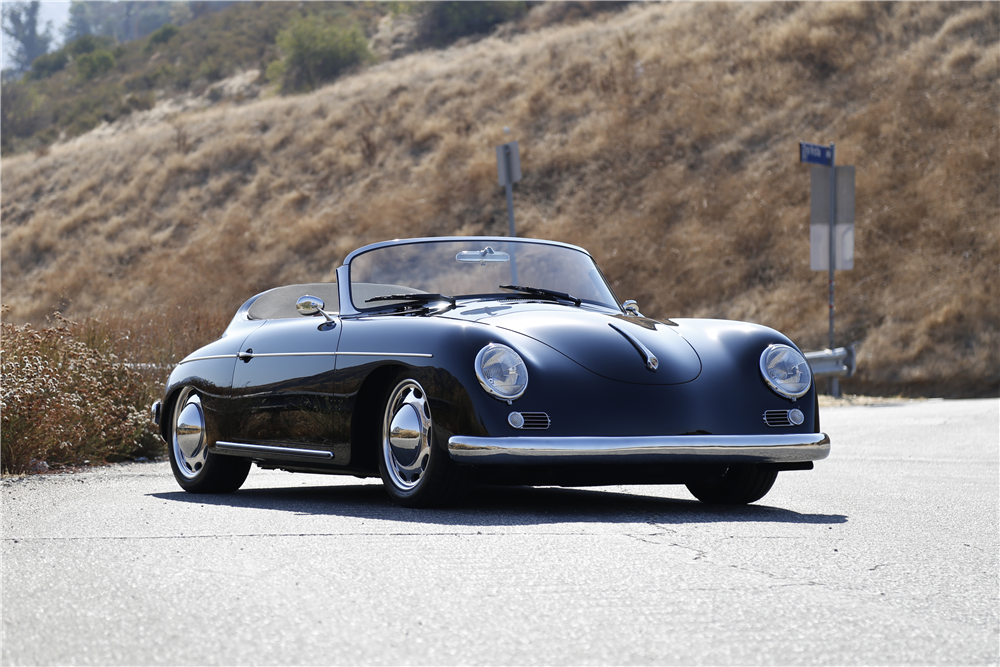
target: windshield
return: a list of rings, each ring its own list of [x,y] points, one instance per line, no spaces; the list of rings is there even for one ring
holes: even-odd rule
[[[413,241],[378,247],[354,257],[350,263],[351,297],[357,310],[385,307],[387,300],[368,300],[393,295],[413,295],[425,293],[455,297],[499,295],[505,298],[542,298],[500,286],[519,286],[571,297],[584,302],[619,310],[614,296],[591,257],[578,249],[536,242],[507,239],[471,238],[467,240]]]

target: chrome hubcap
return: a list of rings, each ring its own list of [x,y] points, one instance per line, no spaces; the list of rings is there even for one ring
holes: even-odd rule
[[[204,466],[207,455],[207,448],[205,434],[205,419],[200,399],[191,388],[185,388],[179,397],[174,417],[172,444],[173,454],[179,471],[185,478],[194,479]]]
[[[382,452],[386,469],[394,485],[403,490],[410,490],[416,487],[427,467],[430,456],[430,434],[432,423],[425,392],[414,380],[405,380],[396,387],[387,403],[383,423]]]

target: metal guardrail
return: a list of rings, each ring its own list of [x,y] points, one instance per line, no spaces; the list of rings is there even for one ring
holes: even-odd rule
[[[138,370],[166,370],[172,368],[171,366],[161,364],[143,363],[132,363],[128,362],[124,364],[124,366],[131,369]]]
[[[846,347],[803,353],[809,364],[814,377],[852,377],[857,370],[855,346],[851,345]]]

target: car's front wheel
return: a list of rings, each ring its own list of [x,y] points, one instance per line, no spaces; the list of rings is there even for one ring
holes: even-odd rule
[[[383,484],[391,498],[399,504],[410,507],[426,507],[443,505],[457,500],[466,490],[468,481],[464,471],[453,463],[444,449],[436,445],[433,421],[427,394],[417,380],[401,374],[391,383],[385,395],[378,462]]]
[[[717,475],[711,476],[686,484],[689,491],[702,502],[713,504],[746,504],[754,502],[765,496],[774,484],[778,473],[774,470],[763,469],[756,465],[734,465]]]
[[[180,391],[172,413],[168,451],[172,470],[177,481],[184,490],[194,493],[228,493],[237,490],[246,479],[251,465],[251,460],[215,454],[208,451],[207,424],[201,398],[192,387],[186,387]]]

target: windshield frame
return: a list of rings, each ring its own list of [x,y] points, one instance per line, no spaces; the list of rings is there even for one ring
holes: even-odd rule
[[[406,239],[397,239],[369,244],[353,251],[345,259],[343,265],[336,271],[342,286],[341,297],[341,315],[357,315],[361,316],[399,312],[414,312],[405,310],[401,311],[387,306],[375,308],[363,306],[359,309],[354,302],[351,278],[351,265],[358,257],[383,248],[408,245],[453,243],[474,244],[487,243],[519,244],[545,246],[566,249],[580,253],[588,259],[612,299],[611,304],[586,299],[582,299],[582,306],[624,313],[621,304],[610,283],[591,254],[581,247],[566,243],[540,239],[513,237],[481,236],[449,236],[445,237],[425,237]],[[515,298],[528,301],[532,298],[527,294],[505,293],[498,288],[498,292],[492,293],[456,294],[451,296],[462,301]]]

